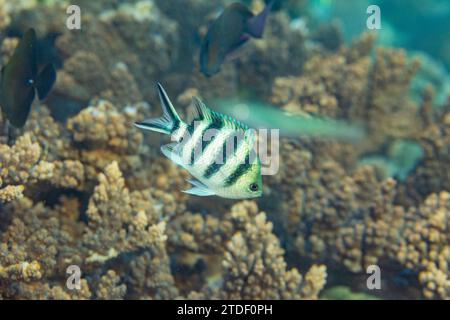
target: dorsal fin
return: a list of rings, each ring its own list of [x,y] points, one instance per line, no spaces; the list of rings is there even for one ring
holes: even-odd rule
[[[217,119],[225,123],[224,127],[233,129],[238,130],[242,130],[246,131],[250,128],[245,124],[238,120],[228,115],[223,114],[215,111],[211,111],[212,117],[213,119]]]
[[[223,123],[222,127],[239,130],[246,130],[250,128],[243,123],[227,115],[214,111],[210,109],[197,97],[192,97],[192,103],[194,107],[193,111],[190,115],[190,122],[199,121],[206,121],[214,123]]]
[[[191,115],[192,121],[198,120],[202,121],[203,120],[211,121],[211,110],[208,108],[206,106],[199,98],[194,96],[193,98],[192,96],[192,104],[194,107],[194,109]]]

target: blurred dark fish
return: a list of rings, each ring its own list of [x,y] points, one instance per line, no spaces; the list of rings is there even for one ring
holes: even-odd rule
[[[267,4],[262,12],[255,16],[245,5],[238,3],[234,3],[226,7],[220,16],[212,22],[202,43],[200,53],[200,71],[207,76],[211,76],[219,72],[222,64],[229,55],[245,43],[252,37],[257,38],[261,38],[262,36],[267,16],[273,6],[273,0]]]
[[[0,89],[0,106],[5,117],[14,127],[19,128],[24,126],[28,117],[32,103],[35,97],[35,92],[37,89],[39,100],[45,99],[55,83],[56,77],[56,70],[51,62],[46,65],[38,72],[37,59],[37,43],[36,34],[34,29],[29,29],[23,36],[10,60],[1,70]]]
[[[308,137],[328,139],[350,142],[362,142],[366,135],[365,129],[361,126],[357,124],[329,118],[312,115],[294,115],[269,104],[257,101],[237,99],[218,99],[213,102],[217,111],[227,114],[253,128],[258,129],[279,129],[280,136],[292,138],[301,137]]]

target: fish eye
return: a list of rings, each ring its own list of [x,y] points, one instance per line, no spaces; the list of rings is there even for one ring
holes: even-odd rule
[[[256,183],[252,183],[251,185],[250,183],[249,189],[253,192],[257,192],[259,188],[257,184]]]

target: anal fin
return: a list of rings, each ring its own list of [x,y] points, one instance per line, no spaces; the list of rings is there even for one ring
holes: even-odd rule
[[[179,144],[177,143],[170,143],[165,145],[161,146],[161,151],[164,155],[165,156],[176,164],[183,168],[186,168],[186,165],[181,155],[181,148]]]

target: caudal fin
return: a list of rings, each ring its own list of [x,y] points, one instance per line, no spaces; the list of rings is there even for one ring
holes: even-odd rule
[[[42,71],[38,74],[36,82],[36,87],[38,94],[39,100],[44,100],[50,92],[56,80],[56,71],[52,63],[48,63]]]
[[[161,84],[157,82],[157,87],[160,100],[163,111],[163,116],[159,118],[155,118],[144,120],[143,122],[135,123],[135,126],[142,129],[154,131],[166,134],[171,134],[175,128],[179,127],[181,120]]]
[[[249,19],[247,23],[247,31],[252,37],[257,38],[262,38],[263,33],[265,26],[267,17],[271,10],[275,2],[275,0],[271,0],[268,4],[267,3],[263,11],[257,15]]]

